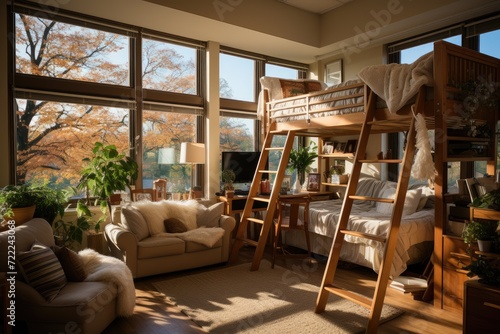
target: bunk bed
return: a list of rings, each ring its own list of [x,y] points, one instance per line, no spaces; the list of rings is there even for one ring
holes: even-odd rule
[[[264,132],[283,133],[293,131],[298,135],[313,137],[330,137],[359,134],[364,120],[367,108],[375,108],[375,122],[372,127],[371,133],[381,133],[406,131],[411,121],[415,117],[414,108],[416,99],[420,99],[421,113],[424,117],[427,129],[438,127],[445,132],[463,127],[463,109],[458,107],[466,94],[463,87],[468,82],[482,79],[497,80],[497,73],[491,73],[491,67],[484,65],[492,58],[445,42],[440,41],[435,43],[434,52],[421,57],[416,63],[407,65],[377,65],[360,73],[361,80],[349,81],[333,87],[326,87],[316,80],[287,80],[265,77],[261,79],[262,88],[258,111],[259,116],[263,122]],[[402,273],[406,264],[422,260],[430,255],[429,243],[436,234],[434,224],[436,219],[442,219],[442,213],[435,214],[432,207],[413,216],[403,217],[401,224],[399,245],[406,245],[403,252],[391,271],[393,277]],[[342,204],[338,201],[334,203],[313,203],[310,208],[309,226],[313,242],[319,245],[314,251],[327,256],[335,226],[321,226],[318,217],[324,217],[325,207],[330,207],[336,216]],[[346,260],[377,270],[380,260],[381,250],[369,243],[352,243],[350,249],[343,250],[340,259],[344,256]],[[425,235],[420,240],[409,240],[414,237],[405,223],[414,224],[422,224]],[[353,221],[360,222],[371,219],[363,219],[363,215],[358,213]],[[442,250],[435,248],[435,259],[441,259]],[[443,221],[436,222],[437,229],[442,229]],[[380,78],[384,78],[386,84],[380,87]],[[383,224],[387,217],[377,217]],[[443,105],[443,99],[454,101]],[[442,194],[437,194],[437,200],[442,201]],[[478,119],[479,124],[483,125],[488,122]],[[437,169],[438,174],[443,173],[439,169],[444,167],[440,165]],[[300,241],[295,240],[296,245],[302,246]],[[441,192],[441,184],[436,189]],[[330,224],[336,219],[329,219]],[[357,227],[362,230],[362,223]],[[292,244],[296,238],[291,237]]]

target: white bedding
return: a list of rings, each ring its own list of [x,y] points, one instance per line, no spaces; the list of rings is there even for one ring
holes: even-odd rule
[[[433,240],[435,215],[433,208],[426,208],[403,217],[401,222],[396,250],[391,269],[391,276],[396,277],[406,270],[407,264],[414,260],[415,248],[427,243],[431,245]],[[312,239],[316,236],[325,237],[314,241],[311,250],[322,255],[328,255],[340,216],[342,200],[311,201],[309,211],[309,229]],[[346,235],[340,256],[341,260],[369,267],[378,272],[382,258],[385,244],[375,241]],[[382,236],[386,236],[390,222],[390,217],[377,211],[374,203],[368,202],[355,202],[348,225],[348,229]],[[388,186],[394,186],[393,183],[365,179],[360,181],[357,193],[375,197]],[[303,232],[297,231],[287,231],[286,243],[303,248],[305,245]],[[424,250],[416,255],[423,261],[427,255]]]

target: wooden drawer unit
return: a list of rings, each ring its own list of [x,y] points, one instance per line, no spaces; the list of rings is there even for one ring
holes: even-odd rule
[[[443,309],[449,309],[462,310],[463,300],[463,283],[469,279],[466,275],[467,271],[463,269],[465,266],[469,265],[471,261],[470,257],[466,252],[466,245],[461,238],[450,236],[443,236]]]
[[[464,284],[464,298],[463,333],[500,333],[500,286],[495,286],[487,285],[479,283],[477,279],[469,279]]]

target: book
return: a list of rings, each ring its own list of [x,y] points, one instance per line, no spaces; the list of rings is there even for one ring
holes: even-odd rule
[[[422,278],[407,276],[400,276],[391,281],[390,287],[403,292],[408,293],[418,291],[422,291],[427,289],[427,280]]]

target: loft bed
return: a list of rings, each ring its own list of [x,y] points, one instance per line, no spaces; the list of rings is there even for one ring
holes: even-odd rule
[[[422,57],[413,64],[403,65],[390,64],[373,66],[365,69],[358,75],[364,80],[353,80],[330,88],[315,80],[288,80],[265,77],[261,79],[262,90],[258,113],[262,121],[265,132],[284,133],[295,130],[297,135],[325,137],[359,134],[368,108],[375,108],[376,122],[372,127],[372,133],[393,132],[406,131],[416,111],[424,116],[427,129],[442,128],[445,132],[451,129],[460,129],[463,125],[463,101],[468,94],[464,87],[470,82],[476,82],[480,80],[493,80],[497,78],[496,67],[491,64],[491,57],[446,42],[440,41],[435,43],[433,52]],[[407,263],[412,263],[425,260],[431,254],[435,216],[432,206],[424,213],[425,219],[410,219],[410,223],[419,223],[426,234],[419,241],[410,241],[413,233],[400,233],[400,245],[407,245],[400,257],[401,261],[407,261],[397,265],[390,271],[393,277],[402,273]],[[312,203],[310,209],[309,224],[313,246],[318,245],[315,251],[328,256],[334,229],[331,225],[322,226],[317,217],[325,217],[325,207],[330,207],[337,217],[342,203]],[[362,244],[346,240],[341,255],[347,261],[373,268],[376,272],[380,262],[381,249],[372,244]],[[303,248],[305,244],[291,235],[291,243]],[[410,227],[405,225],[407,220],[403,216],[400,231],[411,231]],[[478,115],[477,124],[486,125],[488,117]],[[421,110],[414,110],[415,99],[423,101]],[[377,217],[380,223],[384,224],[388,217]],[[359,214],[353,220],[363,221],[363,215]],[[323,223],[332,224],[332,219],[324,219]],[[363,224],[359,224],[358,230],[363,232]],[[453,102],[442,105],[444,100]],[[434,198],[427,190],[427,196]]]

